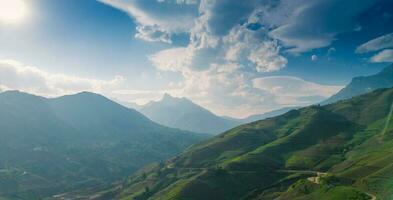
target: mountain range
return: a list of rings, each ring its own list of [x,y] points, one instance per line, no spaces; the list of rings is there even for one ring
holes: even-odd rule
[[[218,116],[214,114],[208,110],[194,103],[186,98],[179,98],[173,97],[166,93],[160,101],[153,101],[149,103],[142,107],[139,111],[152,120],[163,125],[189,131],[200,133],[218,134],[230,129],[241,124],[243,122],[232,119],[228,119]]]
[[[346,100],[324,106],[312,106],[290,111],[282,115],[240,126],[193,146],[180,155],[174,157],[166,161],[139,171],[117,187],[102,193],[107,198],[121,199],[200,200],[210,199],[223,200],[231,200],[248,199],[252,200],[275,199],[332,199],[375,199],[390,200],[393,195],[393,122],[391,118],[393,113],[393,88],[391,89],[381,89]]]
[[[248,117],[241,119],[222,116],[218,116],[198,105],[186,98],[178,98],[165,94],[161,101],[153,101],[143,106],[126,104],[129,106],[137,109],[152,120],[167,126],[195,132],[218,134],[237,126],[243,124],[281,115],[291,110],[300,108],[298,107],[286,107],[261,114],[252,115]],[[393,65],[389,65],[376,75],[355,77],[347,86],[331,97],[320,103],[324,105],[342,100],[348,99],[352,97],[370,92],[376,89],[393,87]]]
[[[87,92],[50,99],[16,91],[7,91],[0,94],[0,198],[13,199],[40,199],[61,193],[92,188],[97,189],[104,187],[129,175],[141,167],[149,163],[166,159],[180,152],[190,145],[207,137],[207,135],[198,134],[162,126],[150,120],[135,110],[126,108],[102,96]]]
[[[162,100],[148,103],[137,111],[123,106],[97,94],[86,92],[54,98],[46,98],[16,91],[0,92],[0,199],[139,199],[190,199],[194,200],[211,198],[218,199],[316,199],[390,199],[393,195],[392,169],[393,133],[392,115],[393,89],[378,89],[393,87],[393,64],[375,75],[354,78],[350,84],[335,95],[318,105],[303,108],[289,107],[242,119],[219,116],[185,98],[178,98],[165,94]],[[220,134],[213,138],[195,145],[210,136],[198,133]],[[148,164],[149,165],[123,181],[126,177]],[[184,150],[182,154],[174,156]]]
[[[214,134],[216,135],[242,124],[277,116],[285,113],[293,109],[296,109],[300,107],[286,107],[261,114],[253,115],[242,119],[216,115],[210,111],[184,97],[182,98],[173,97],[166,93],[160,101],[152,101],[143,106],[139,107],[139,111],[152,120],[166,126],[194,132]]]
[[[347,86],[341,90],[336,94],[321,103],[321,104],[325,105],[331,103],[338,102],[336,101],[348,99],[352,97],[370,92],[376,89],[387,88],[393,87],[393,64],[386,67],[380,72],[374,75],[368,76],[362,76],[353,78],[351,82]]]

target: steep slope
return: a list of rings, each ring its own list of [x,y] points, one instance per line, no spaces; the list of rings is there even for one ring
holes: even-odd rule
[[[49,99],[15,91],[0,93],[0,197],[7,197],[7,199],[41,199],[48,196],[74,190],[83,190],[92,188],[99,189],[128,175],[142,166],[152,162],[162,160],[174,155],[194,143],[204,138],[206,136],[169,128],[156,124],[136,111],[121,106],[100,95],[89,93],[82,93],[53,99]]]
[[[162,100],[155,102],[151,102],[144,106],[140,111],[152,120],[159,123],[167,126],[195,132],[203,133],[218,134],[236,126],[242,123],[237,121],[227,119],[217,116],[209,111],[185,98],[176,98],[169,95],[165,94]]]
[[[346,87],[341,90],[336,94],[321,103],[323,105],[324,105],[351,98],[352,97],[370,92],[376,89],[387,88],[393,87],[393,64],[388,66],[381,71],[377,74],[369,76],[365,76],[357,77],[353,78],[351,82]]]
[[[240,126],[190,148],[182,154],[156,166],[145,168],[125,182],[118,188],[110,191],[115,198],[124,199],[169,199],[173,200],[180,199],[200,200],[205,199],[230,200],[249,199],[371,199],[375,197],[379,199],[391,199],[393,192],[393,178],[392,174],[393,152],[393,120],[390,119],[392,114],[393,89],[383,89],[344,101],[326,106],[313,106],[291,111],[284,115]]]

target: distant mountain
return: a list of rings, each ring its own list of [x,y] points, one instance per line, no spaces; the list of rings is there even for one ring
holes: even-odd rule
[[[255,200],[324,199],[328,200],[343,199],[371,199],[390,200],[393,195],[393,153],[393,119],[391,119],[393,111],[393,89],[379,89],[379,90],[326,106],[313,106],[291,111],[279,116],[237,127],[206,141],[193,146],[180,155],[159,164],[141,170],[118,187],[103,192],[107,199],[174,200],[190,199],[195,200],[213,199],[218,200],[236,200],[240,199]]]
[[[214,134],[218,134],[234,127],[241,124],[241,122],[234,120],[227,119],[217,116],[211,112],[204,108],[185,98],[179,98],[173,97],[166,93],[160,101],[153,101],[145,105],[140,111],[142,113],[152,120],[158,123],[162,124],[166,126],[177,128],[194,132]]]
[[[150,120],[135,110],[126,108],[100,95],[85,92],[73,95],[50,99],[15,91],[0,92],[0,199],[40,199],[56,194],[76,190],[82,190],[99,189],[130,174],[146,164],[165,159],[176,154],[190,145],[203,139],[207,136],[161,126]]]
[[[136,110],[140,110],[143,106],[144,105],[140,105],[136,103],[132,102],[118,101],[116,99],[116,102],[128,108],[134,109]]]
[[[268,118],[275,117],[283,114],[292,110],[300,108],[301,107],[286,107],[279,109],[268,112],[262,114],[252,115],[246,118],[240,120],[244,123],[248,123],[256,121],[261,120]]]
[[[372,91],[376,89],[393,87],[393,64],[388,66],[381,71],[377,74],[369,76],[362,76],[353,78],[349,85],[348,85],[336,94],[321,103],[323,105],[336,102],[342,100],[348,99],[358,95],[364,94]]]

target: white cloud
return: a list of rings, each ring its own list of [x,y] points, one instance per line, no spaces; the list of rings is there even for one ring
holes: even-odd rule
[[[29,66],[13,60],[0,60],[0,91],[13,90],[18,90],[46,97],[54,97],[86,91],[98,93],[114,99],[120,102],[135,102],[139,104],[143,104],[153,100],[159,99],[165,93],[169,93],[175,96],[179,96],[182,94],[177,85],[170,86],[169,88],[161,90],[150,90],[130,88],[127,83],[127,80],[121,76],[116,76],[109,80],[104,80],[88,78],[58,73],[53,73],[45,71],[35,66]]]
[[[325,86],[292,77],[258,78],[264,76],[266,72],[276,72],[286,67],[288,60],[281,51],[300,53],[328,46],[335,40],[338,34],[353,30],[360,25],[355,22],[358,15],[373,4],[371,0],[359,2],[355,0],[342,1],[338,0],[325,1],[321,0],[281,0],[277,1],[263,0],[236,1],[230,0],[99,0],[126,12],[137,22],[137,38],[149,41],[160,41],[168,43],[175,43],[172,39],[174,34],[183,33],[189,36],[189,44],[183,47],[174,47],[157,52],[148,57],[159,71],[179,72],[183,77],[183,81],[174,88],[179,96],[185,96],[220,114],[244,115],[264,112],[287,105],[308,105],[337,91],[340,86]],[[293,90],[299,92],[300,96],[281,94],[263,88],[263,84],[286,91],[286,83],[296,85],[302,88]],[[317,60],[317,56],[313,55],[310,59]],[[334,52],[332,47],[328,52]]]
[[[192,56],[192,52],[187,48],[173,48],[171,49],[167,49],[159,52],[153,55],[149,56],[149,60],[156,66],[158,70],[165,71],[181,72],[189,67],[191,63]]]
[[[172,34],[188,32],[194,26],[194,20],[197,16],[198,5],[196,0],[123,0],[97,0],[103,3],[109,5],[125,12],[137,22],[137,32],[135,36],[140,39],[151,41],[159,41],[169,43],[171,43]]]
[[[287,59],[282,56],[279,55],[279,49],[277,46],[273,45],[274,43],[267,42],[262,45],[255,51],[250,52],[248,59],[256,66],[256,70],[259,72],[270,72],[277,71],[285,67],[287,63]]]
[[[273,26],[274,30],[270,32],[271,36],[279,40],[288,48],[288,52],[294,53],[296,54],[328,46],[335,40],[337,35],[345,32],[352,31],[358,27],[357,21],[357,16],[370,7],[376,2],[369,0],[362,1],[354,0],[348,0],[344,1],[338,0],[322,1],[324,0],[305,1],[281,0],[278,5],[266,11],[266,14],[260,15],[262,19],[267,15],[283,14],[284,17],[275,17],[271,24]],[[265,19],[260,20],[266,23]]]
[[[370,58],[370,61],[375,63],[388,62],[393,62],[393,49],[386,49],[382,51]]]
[[[361,45],[356,49],[356,53],[364,53],[376,51],[388,48],[393,47],[393,33],[390,33],[371,40]]]
[[[111,80],[102,80],[85,78],[63,74],[46,72],[36,67],[24,65],[16,61],[2,60],[0,63],[0,90],[5,90],[14,89],[49,97],[57,96],[76,93],[82,91],[89,91],[99,93],[118,100],[121,102],[135,102],[139,104],[143,104],[151,100],[158,100],[165,92],[178,97],[185,96],[198,103],[219,114],[231,115],[240,117],[263,112],[289,105],[307,105],[316,101],[301,99],[305,97],[318,95],[324,97],[341,88],[340,87],[328,86],[330,87],[307,82],[293,77],[254,78],[253,74],[245,73],[238,69],[245,67],[234,63],[229,63],[224,65],[214,64],[208,70],[200,71],[182,71],[185,78],[180,84],[173,84],[165,89],[159,90],[142,90],[129,88],[125,83],[126,80],[120,76],[115,77]]]
[[[185,47],[164,50],[149,57],[158,70],[180,72],[184,78],[182,85],[178,88],[182,96],[186,96],[215,112],[220,114],[239,115],[244,116],[263,112],[289,105],[306,105],[317,102],[315,96],[323,98],[319,93],[312,95],[306,95],[295,97],[256,88],[253,80],[262,73],[277,71],[285,67],[288,60],[280,54],[280,47],[277,41],[271,38],[266,29],[249,30],[246,24],[237,24],[242,17],[251,22],[254,20],[250,14],[255,8],[246,7],[239,19],[231,16],[233,12],[216,13],[214,9],[219,9],[219,6],[227,6],[234,1],[220,0],[222,1],[202,1],[199,9],[202,15],[195,20],[195,25],[191,31],[190,44]],[[307,86],[313,86],[313,91],[319,91],[318,84],[305,84],[301,85],[307,90]],[[232,5],[236,11],[243,7],[241,1]],[[227,22],[230,26],[218,27]],[[281,87],[281,83],[275,82]],[[252,6],[252,3],[245,3]],[[293,77],[292,82],[295,82]]]
[[[268,72],[277,71],[285,67],[287,63],[287,59],[280,55],[280,47],[276,41],[267,38],[266,34],[263,30],[259,31],[252,31],[243,26],[237,26],[232,29],[228,35],[223,38],[222,46],[225,56],[228,60],[232,62],[236,62],[240,64],[248,62],[251,62],[255,68],[257,72]]]
[[[164,30],[160,30],[160,29],[157,25],[149,26],[147,26],[141,25],[136,27],[137,32],[134,37],[143,40],[145,40],[151,42],[159,42],[172,43],[171,37],[170,33],[169,33]]]
[[[280,27],[279,27],[271,32],[270,35],[275,38],[281,41],[285,46],[289,48],[288,51],[289,52],[296,54],[309,51],[315,49],[327,46],[329,46],[331,42],[334,38],[334,34],[326,35],[318,37],[317,38],[315,34],[315,37],[310,37],[306,39],[304,38],[297,38],[289,32],[294,28],[290,25],[285,25]]]
[[[260,113],[287,106],[304,106],[319,102],[340,90],[343,86],[335,86],[323,85],[306,81],[295,77],[277,77],[279,76],[270,77],[256,78],[254,73],[248,73],[242,70],[246,67],[235,62],[230,62],[225,64],[212,64],[209,70],[197,71],[187,68],[181,68],[180,70],[184,77],[182,84],[177,86],[176,93],[180,96],[185,96],[218,114],[242,117],[252,114]],[[167,93],[173,94],[171,91]]]
[[[307,81],[296,77],[288,76],[273,76],[271,77],[267,77],[257,78],[252,81],[255,88],[268,92],[276,97],[281,101],[277,102],[283,104],[306,105],[311,104],[318,102],[304,100],[308,97],[321,97],[321,99],[329,97],[339,91],[344,86],[339,86],[323,85]]]
[[[200,1],[198,0],[157,0],[158,2],[169,3],[184,4],[196,4]]]
[[[0,86],[0,92],[6,91],[9,90],[11,90],[5,86],[1,85]]]
[[[50,73],[33,66],[28,66],[12,60],[0,60],[0,85],[7,90],[19,90],[35,94],[46,96],[56,96],[84,91],[90,91],[105,94],[115,88],[121,87],[125,80],[122,76],[117,76],[110,80],[102,80],[85,78],[57,73]]]

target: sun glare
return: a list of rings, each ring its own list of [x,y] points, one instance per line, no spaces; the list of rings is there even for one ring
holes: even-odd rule
[[[22,0],[0,0],[0,22],[7,23],[16,23],[21,22],[24,18],[27,12],[26,3]]]

